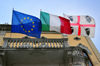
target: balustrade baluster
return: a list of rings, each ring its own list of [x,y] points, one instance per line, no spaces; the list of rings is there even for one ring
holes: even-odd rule
[[[48,39],[47,42],[47,49],[49,47],[48,43]]]
[[[16,49],[17,47],[17,43],[18,41],[16,39],[15,43],[16,41],[15,46]]]
[[[34,41],[35,47],[36,49],[36,41]]]
[[[14,46],[14,39],[12,43],[12,49]]]
[[[11,40],[8,40],[9,44],[8,42],[8,46],[10,49],[11,41]]]

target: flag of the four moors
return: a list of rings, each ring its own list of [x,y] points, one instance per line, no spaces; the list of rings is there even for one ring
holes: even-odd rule
[[[92,37],[93,38],[94,37],[95,29],[95,22],[93,18],[87,15],[81,15],[83,16],[77,15],[79,16],[66,15],[64,13],[64,17],[70,20],[70,23],[72,31],[72,35],[78,35]]]
[[[38,38],[40,38],[41,32],[41,22],[39,18],[29,15],[23,13],[13,10],[12,23],[12,25],[11,32],[15,33],[19,33],[26,34],[26,35]]]

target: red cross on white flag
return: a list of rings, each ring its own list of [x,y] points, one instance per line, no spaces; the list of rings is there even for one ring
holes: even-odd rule
[[[73,16],[65,15],[64,13],[64,17],[70,20],[70,23],[72,31],[72,35],[79,35],[84,36],[88,36],[93,38],[94,37],[95,29],[95,22],[93,18],[89,16],[85,15],[86,16]]]

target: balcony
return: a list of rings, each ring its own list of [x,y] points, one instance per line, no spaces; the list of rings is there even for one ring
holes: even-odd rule
[[[83,64],[81,63],[87,64],[88,62],[88,58],[86,58],[86,57],[82,55],[83,50],[90,54],[92,53],[88,50],[88,48],[82,45],[81,44],[75,47],[71,46],[68,46],[68,38],[60,39],[48,39],[46,38],[34,39],[26,37],[23,38],[6,38],[2,39],[4,40],[3,46],[0,47],[0,65],[3,66],[16,66],[16,65],[20,66],[20,64],[24,64],[24,66],[28,64],[37,65],[35,64],[39,65],[37,64],[43,65],[47,64],[46,66],[51,64],[53,66],[53,65],[55,66],[55,63],[58,66],[64,66],[62,65],[71,66],[76,66],[74,65],[79,66],[77,65],[81,66]]]

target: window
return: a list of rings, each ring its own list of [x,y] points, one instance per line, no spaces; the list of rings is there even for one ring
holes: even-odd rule
[[[89,62],[87,66],[93,66],[89,58],[89,57],[86,52],[83,52],[83,55],[87,57],[88,57],[89,61]]]

